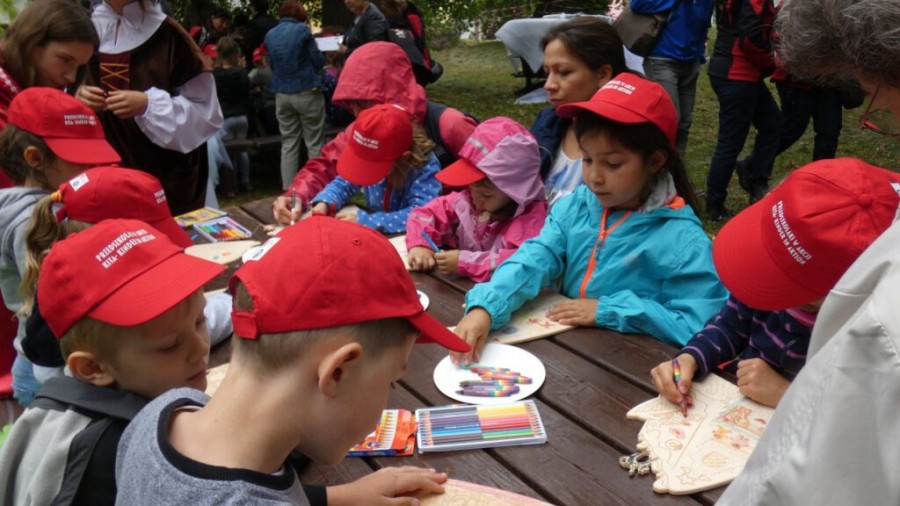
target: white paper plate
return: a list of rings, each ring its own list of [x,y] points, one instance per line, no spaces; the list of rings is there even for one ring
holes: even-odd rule
[[[417,290],[418,297],[421,304],[425,310],[427,310],[429,306],[430,302],[429,296],[420,290]]]
[[[460,388],[459,383],[465,380],[480,380],[479,376],[473,372],[454,365],[448,356],[439,362],[435,368],[433,376],[435,384],[442,393],[455,400],[471,404],[502,404],[527,398],[537,391],[545,380],[546,372],[542,362],[534,355],[518,347],[496,343],[489,343],[484,349],[477,365],[496,367],[506,367],[532,379],[532,384],[520,384],[520,393],[507,397],[481,397],[469,396],[456,393]]]

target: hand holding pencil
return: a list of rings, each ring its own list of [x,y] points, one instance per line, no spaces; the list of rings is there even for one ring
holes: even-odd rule
[[[693,406],[693,401],[690,395],[692,381],[697,369],[695,359],[690,354],[682,353],[672,360],[663,362],[656,366],[651,372],[652,382],[662,396],[674,403],[679,405],[683,415],[687,417],[687,409]]]

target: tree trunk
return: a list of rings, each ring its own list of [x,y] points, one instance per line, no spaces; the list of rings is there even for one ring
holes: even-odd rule
[[[344,4],[342,0],[323,0],[322,11],[322,27],[333,26],[340,27],[345,30],[351,26],[354,20],[354,15]]]

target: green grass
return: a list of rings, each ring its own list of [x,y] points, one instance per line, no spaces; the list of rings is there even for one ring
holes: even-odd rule
[[[462,44],[456,47],[434,52],[434,58],[444,66],[445,72],[441,79],[427,88],[429,99],[459,108],[482,120],[499,115],[511,117],[528,127],[538,111],[549,105],[515,105],[514,91],[524,85],[524,80],[512,77],[512,67],[499,40],[478,43]],[[718,104],[703,68],[699,81],[693,123],[686,159],[689,176],[697,188],[705,188],[705,180],[715,144],[718,127]],[[857,129],[856,123],[863,110],[857,109],[844,112],[844,126],[837,155],[860,158],[874,165],[894,169],[900,169],[900,142]],[[261,159],[255,157],[253,179],[257,190],[233,200],[222,200],[223,207],[280,193],[280,183],[278,177],[278,152]],[[772,178],[773,185],[793,170],[811,161],[813,134],[811,125],[805,135],[777,159]],[[735,212],[747,206],[747,196],[733,177],[726,205]],[[714,233],[720,228],[720,224],[705,222],[707,232]],[[752,148],[753,138],[752,133],[745,146],[745,155]],[[778,98],[773,85],[772,92]]]

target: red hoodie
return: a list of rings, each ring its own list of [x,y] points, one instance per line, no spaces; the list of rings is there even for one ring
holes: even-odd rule
[[[416,83],[411,64],[401,48],[390,42],[372,42],[362,46],[353,52],[347,60],[341,73],[332,100],[335,105],[342,106],[347,100],[369,100],[375,103],[394,103],[412,112],[418,123],[422,124],[426,121],[427,99],[424,88]],[[320,156],[307,161],[292,181],[284,195],[289,195],[293,190],[305,203],[309,201],[337,176],[336,168],[337,160],[347,144],[350,130],[349,126],[322,148]],[[448,107],[439,118],[440,139],[431,139],[444,145],[450,153],[456,154],[474,130],[476,122],[459,111]]]

